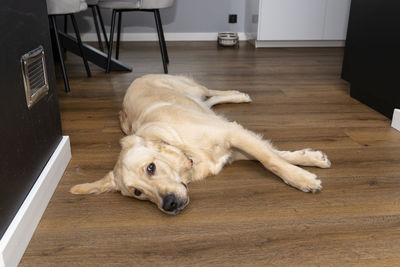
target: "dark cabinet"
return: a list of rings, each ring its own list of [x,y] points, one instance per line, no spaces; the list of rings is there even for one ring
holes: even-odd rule
[[[400,54],[400,15],[400,2],[393,0],[352,0],[344,58],[342,76],[346,80],[350,82],[351,86],[350,92],[351,96],[373,108],[391,119],[394,108],[400,108],[400,82],[399,78]]]
[[[55,80],[46,4],[45,0],[34,1],[26,0],[2,0],[0,11],[0,51],[1,55],[0,66],[0,86],[1,90],[0,103],[0,216],[0,237],[2,236],[58,144],[62,138],[57,94],[55,86]],[[41,46],[43,50],[47,72],[48,92],[35,104],[29,108],[27,104],[21,60],[21,56]],[[41,66],[34,65],[30,70],[33,76],[30,82],[33,90],[39,88],[43,82],[38,74]]]

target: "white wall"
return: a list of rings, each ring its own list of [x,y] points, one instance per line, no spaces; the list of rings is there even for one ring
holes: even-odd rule
[[[225,31],[244,32],[245,0],[176,0],[174,6],[160,11],[166,38],[173,36],[173,33],[185,34],[186,33],[215,33]],[[142,12],[125,12],[122,19],[123,33],[130,34],[147,34],[156,32],[154,20],[152,13]],[[80,29],[84,39],[88,36],[94,37],[95,30],[91,10],[88,10],[79,14],[78,20]],[[111,10],[102,9],[102,14],[108,32],[110,27],[111,14]],[[238,14],[238,22],[235,24],[228,24],[228,14]]]

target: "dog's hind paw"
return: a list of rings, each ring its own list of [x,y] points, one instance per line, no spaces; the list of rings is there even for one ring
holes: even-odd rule
[[[252,100],[248,94],[244,93],[240,93],[240,94],[242,98],[242,102],[247,103],[253,102],[252,101]]]

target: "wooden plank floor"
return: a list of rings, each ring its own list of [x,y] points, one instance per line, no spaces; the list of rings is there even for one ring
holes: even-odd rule
[[[345,266],[354,265],[399,266],[400,260],[400,133],[391,128],[388,119],[364,105],[349,97],[348,85],[340,77],[343,48],[255,49],[247,43],[242,43],[239,49],[217,49],[215,42],[167,43],[171,62],[169,69],[171,74],[188,74],[210,88],[221,90],[238,89],[250,94],[253,99],[252,104],[229,104],[216,107],[217,111],[272,140],[277,147],[284,149],[314,148],[325,150],[332,162],[332,169],[305,168],[315,173],[322,179],[324,190],[316,194],[306,194],[288,186],[257,162],[238,162],[226,167],[220,175],[190,185],[191,203],[182,213],[174,217],[163,214],[153,204],[123,197],[118,193],[83,196],[71,195],[68,191],[72,185],[97,179],[113,168],[119,152],[119,140],[122,136],[117,117],[125,90],[134,79],[144,74],[163,72],[157,43],[124,43],[121,48],[121,59],[133,67],[133,72],[104,74],[102,70],[91,64],[93,78],[86,78],[83,64],[79,58],[69,54],[67,64],[72,93],[64,94],[61,74],[57,74],[63,133],[70,136],[73,157],[21,261],[21,266],[229,266],[243,265],[266,266],[270,265],[299,266]]]

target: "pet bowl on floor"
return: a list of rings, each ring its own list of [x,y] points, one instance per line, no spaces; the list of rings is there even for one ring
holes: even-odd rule
[[[233,32],[222,32],[218,33],[218,46],[235,47],[233,46],[238,47],[239,43],[239,41],[238,34]]]

